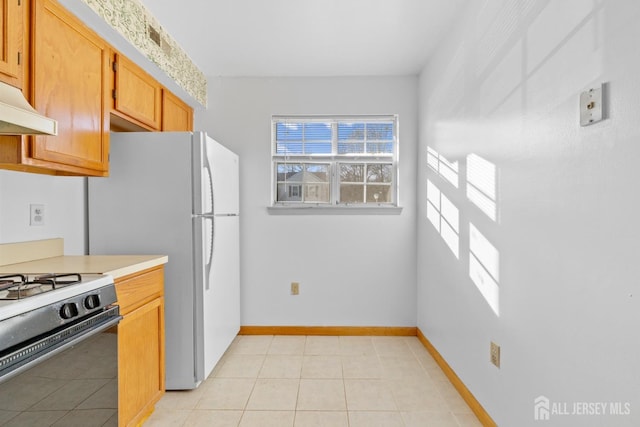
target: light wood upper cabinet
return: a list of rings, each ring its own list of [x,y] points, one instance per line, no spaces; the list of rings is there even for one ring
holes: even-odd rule
[[[22,88],[23,78],[24,48],[25,14],[26,8],[21,0],[0,0],[0,80],[17,87]]]
[[[0,136],[0,168],[48,174],[88,176],[107,176],[109,169],[109,131],[116,130],[188,131],[193,129],[193,110],[132,61],[113,50],[111,46],[55,0],[0,0],[0,80],[21,88],[35,109],[42,114],[58,121],[58,136]]]
[[[161,130],[161,124],[162,87],[158,82],[127,58],[116,53],[113,68],[115,75],[115,82],[113,95],[113,109],[112,113],[151,130]]]
[[[162,131],[193,131],[193,109],[170,92],[164,89],[163,94]]]
[[[33,13],[32,86],[33,105],[41,113],[58,121],[58,136],[38,136],[33,138],[30,152],[34,164],[48,161],[49,167],[63,173],[100,176],[108,174],[108,145],[109,129],[107,109],[108,105],[107,93],[109,85],[109,47],[105,42],[56,2],[52,0],[35,0]]]

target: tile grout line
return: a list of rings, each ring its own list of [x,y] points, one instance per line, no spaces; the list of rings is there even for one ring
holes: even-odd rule
[[[264,353],[265,354],[259,354],[263,356],[262,363],[256,374],[256,376],[253,380],[253,386],[248,396],[243,408],[242,413],[238,422],[238,427],[240,426],[245,415],[247,411],[247,407],[256,386],[258,378],[266,360],[266,357],[273,341],[274,337],[272,336],[270,341]]]
[[[341,371],[341,376],[344,394],[344,398],[346,414],[347,422],[347,427],[350,427],[351,421],[349,414],[349,409],[347,396],[346,383],[344,376],[344,369],[343,358],[342,345],[339,338],[338,340],[338,349]]]
[[[307,340],[307,336],[305,336],[305,340],[302,351],[302,362],[300,368],[299,376],[298,381],[298,390],[296,396],[296,400],[294,408],[294,411],[293,426],[295,426],[297,415],[298,417],[298,404],[300,395],[300,391],[302,376],[302,371],[304,364],[304,359],[305,351]]]

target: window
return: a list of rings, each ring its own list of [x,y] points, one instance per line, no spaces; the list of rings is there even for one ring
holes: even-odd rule
[[[273,116],[272,123],[273,206],[397,206],[397,171],[398,133],[396,116],[342,116],[338,117],[320,116],[311,117],[287,116]]]

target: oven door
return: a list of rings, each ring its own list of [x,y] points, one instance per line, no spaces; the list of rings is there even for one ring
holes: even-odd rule
[[[117,335],[115,326],[122,317],[116,314],[74,331],[67,328],[18,349],[13,349],[11,354],[22,359],[0,377],[0,426],[24,426],[28,425],[49,426],[117,426]],[[5,353],[4,359],[12,357]]]

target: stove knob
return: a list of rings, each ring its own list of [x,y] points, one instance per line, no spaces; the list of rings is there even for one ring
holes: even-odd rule
[[[74,317],[78,315],[78,311],[77,307],[75,303],[67,303],[61,306],[60,313],[59,313],[62,319],[69,319]]]
[[[84,301],[84,305],[86,309],[93,309],[100,306],[100,296],[97,294],[93,294],[88,296],[87,296]]]

